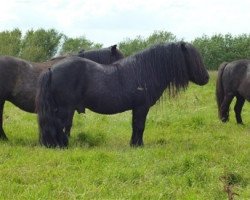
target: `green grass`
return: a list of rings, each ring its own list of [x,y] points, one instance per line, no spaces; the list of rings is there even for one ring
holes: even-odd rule
[[[230,111],[230,123],[224,124],[218,120],[215,98],[215,84],[216,72],[211,72],[211,79],[208,85],[201,87],[191,84],[189,88],[174,98],[165,97],[151,109],[147,119],[143,148],[129,148],[129,142],[131,135],[131,112],[108,116],[96,114],[89,111],[84,115],[75,115],[69,148],[64,150],[56,149],[47,149],[39,145],[36,115],[23,112],[9,103],[5,104],[4,119],[4,128],[9,138],[9,142],[0,142],[0,199],[148,199],[192,199],[196,200],[227,199],[226,187],[239,195],[234,195],[234,199],[250,199],[250,108],[247,102],[243,109],[243,119],[246,125],[242,126],[237,125],[234,118],[234,113]]]

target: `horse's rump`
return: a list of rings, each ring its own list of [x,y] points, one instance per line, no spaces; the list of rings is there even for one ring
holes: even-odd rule
[[[56,116],[58,111],[57,105],[53,96],[53,93],[51,93],[51,80],[52,74],[50,68],[49,70],[41,74],[38,85],[39,90],[38,90],[36,98],[36,110],[38,114],[38,122],[45,128],[41,129],[40,128],[40,133],[39,137],[41,144],[43,144],[48,147],[54,147],[58,145],[58,146],[62,147],[67,146],[68,142],[67,135],[62,131],[65,127],[61,120]],[[51,145],[54,144],[56,145]]]
[[[218,109],[218,114],[221,119],[221,115],[220,108],[224,98],[224,90],[223,86],[222,79],[223,72],[225,68],[228,63],[229,62],[224,62],[219,66],[218,71],[216,85],[216,97]]]

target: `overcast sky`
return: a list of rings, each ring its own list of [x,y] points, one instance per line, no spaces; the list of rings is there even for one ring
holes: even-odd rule
[[[32,28],[35,30],[39,28],[44,28],[46,29],[53,28],[65,34],[70,37],[86,36],[90,41],[101,43],[107,46],[120,42],[127,38],[134,38],[139,35],[146,37],[150,35],[155,30],[162,30],[171,32],[179,38],[190,41],[205,34],[209,36],[219,33],[225,34],[230,33],[234,35],[245,33],[250,34],[250,0],[0,0],[1,4],[0,9],[0,31],[9,30],[18,28],[25,32],[27,30]]]

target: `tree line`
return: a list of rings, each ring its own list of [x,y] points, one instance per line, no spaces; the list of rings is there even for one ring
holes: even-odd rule
[[[24,35],[18,28],[10,31],[4,31],[0,32],[0,55],[9,55],[22,58],[28,60],[38,62],[47,60],[57,55],[73,54],[83,49],[88,50],[102,48],[103,44],[93,42],[89,40],[84,36],[73,38],[67,36],[53,29],[46,30],[44,29],[32,30],[34,29],[28,30]],[[227,62],[238,59],[250,58],[250,34],[243,34],[236,36],[229,34],[224,35],[220,34],[216,34],[210,37],[206,35],[196,38],[192,41],[188,41],[191,43],[197,48],[198,48],[203,58],[207,69],[212,70],[217,70],[220,63],[227,61]],[[131,55],[139,51],[149,47],[154,44],[161,43],[181,41],[183,39],[178,39],[175,35],[170,32],[164,31],[154,31],[152,34],[145,38],[138,36],[132,39],[128,38],[125,39],[118,44],[120,50],[127,56]]]
[[[46,29],[39,29],[35,31],[33,29],[29,30],[24,34],[18,29],[15,29],[11,31],[4,31],[0,32],[0,55],[8,55],[22,58],[27,60],[36,62],[43,61],[50,59],[57,54],[62,55],[75,53],[83,49],[87,50],[92,49],[97,49],[102,47],[102,44],[92,42],[85,37],[81,36],[76,38],[71,38],[59,32],[54,29],[44,30]]]

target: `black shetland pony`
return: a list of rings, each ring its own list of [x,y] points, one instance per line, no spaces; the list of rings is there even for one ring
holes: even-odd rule
[[[220,118],[222,122],[227,122],[229,119],[229,111],[230,105],[234,97],[236,97],[236,103],[234,107],[235,114],[236,120],[238,124],[243,124],[241,113],[245,100],[250,101],[250,60],[243,59],[241,60],[237,60],[229,63],[225,62],[221,64],[218,70],[218,74],[216,86],[216,94],[218,109],[219,118]]]
[[[132,110],[132,131],[131,146],[139,146],[143,145],[143,134],[145,125],[146,117],[151,106],[153,106],[163,93],[165,89],[169,89],[171,94],[176,93],[181,89],[185,89],[190,81],[202,86],[207,83],[209,79],[209,75],[203,64],[201,56],[195,48],[190,44],[181,42],[154,46],[134,55],[120,60],[110,65],[106,66],[81,58],[68,58],[61,62],[55,65],[41,76],[36,102],[40,132],[40,142],[47,147],[66,147],[68,144],[68,137],[65,133],[65,127],[69,126],[71,114],[75,109],[79,112],[84,112],[86,108],[98,113],[105,114],[113,114],[122,112],[128,110]]]
[[[42,71],[46,70],[56,63],[64,59],[64,56],[57,57],[45,62],[40,63],[36,63],[27,61],[13,57],[7,56],[1,56],[0,59],[0,139],[8,139],[3,129],[3,110],[5,101],[10,101],[21,109],[28,112],[35,113],[35,97],[36,95],[38,78]],[[115,61],[124,57],[122,53],[116,48],[116,44],[112,46],[107,48],[98,49],[100,50],[83,51],[76,55],[82,57],[94,60],[96,62],[104,64],[109,64]]]

